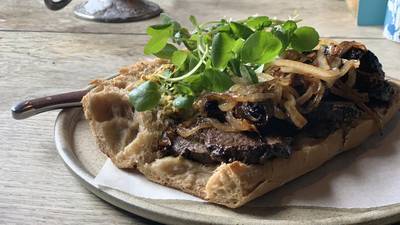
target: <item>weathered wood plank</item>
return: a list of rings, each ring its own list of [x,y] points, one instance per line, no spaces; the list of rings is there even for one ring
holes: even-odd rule
[[[119,67],[126,65],[143,58],[142,49],[147,37],[141,35],[137,36],[112,34],[73,34],[10,32],[0,32],[0,144],[1,148],[0,155],[0,224],[111,224],[145,224],[147,221],[125,213],[105,203],[84,189],[66,169],[56,153],[52,137],[56,112],[47,113],[22,121],[15,121],[11,119],[9,109],[13,103],[29,97],[35,97],[83,88],[92,79],[99,77],[104,77],[117,71]],[[386,40],[365,39],[361,40],[380,58],[388,75],[400,78],[398,60],[400,56],[399,45]]]
[[[105,77],[118,71],[118,68],[132,63],[138,60],[148,58],[143,55],[143,46],[147,40],[146,36],[117,35],[105,34],[101,35],[87,34],[54,34],[50,35],[46,33],[30,33],[18,32],[14,33],[0,32],[1,39],[0,40],[0,69],[0,78],[8,82],[1,82],[2,91],[12,90],[15,94],[16,98],[27,97],[31,97],[35,94],[40,95],[77,89],[85,86],[92,79],[99,77]],[[363,42],[378,55],[382,62],[387,73],[392,76],[396,76],[398,64],[396,60],[400,57],[399,45],[388,40],[358,39]],[[15,84],[30,80],[24,87],[16,90],[13,90]]]
[[[128,214],[100,200],[83,188],[65,167],[56,152],[53,140],[53,125],[57,112],[52,112],[22,121],[11,120],[9,109],[13,103],[26,98],[64,91],[83,88],[91,78],[104,76],[117,70],[120,66],[128,64],[137,59],[141,54],[142,45],[134,44],[135,37],[124,36],[126,45],[119,45],[120,36],[110,35],[67,35],[61,34],[51,35],[40,33],[34,35],[23,33],[6,33],[2,32],[0,42],[0,134],[0,162],[1,166],[0,173],[0,224],[146,224],[150,222],[136,216]]]
[[[304,20],[304,24],[310,25],[316,27],[320,32],[322,36],[329,37],[365,37],[382,38],[382,27],[356,27],[354,18],[348,10],[344,1],[336,0],[310,0],[306,1],[290,0],[284,2],[273,0],[265,0],[261,1],[247,0],[176,0],[165,1],[159,0],[154,0],[159,3],[166,12],[178,20],[187,25],[189,24],[188,19],[189,15],[196,15],[200,21],[214,20],[222,17],[238,19],[246,18],[247,16],[256,14],[267,15],[273,17],[284,18],[297,12]],[[146,26],[159,22],[158,18],[140,22],[120,24],[109,24],[89,22],[74,18],[72,11],[73,7],[78,1],[73,2],[62,11],[53,12],[46,9],[42,0],[28,0],[24,1],[6,0],[2,0],[0,11],[0,30],[36,31],[91,33],[145,33]]]

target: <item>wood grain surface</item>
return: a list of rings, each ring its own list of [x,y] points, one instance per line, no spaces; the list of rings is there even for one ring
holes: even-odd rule
[[[0,224],[148,224],[152,222],[124,212],[102,201],[82,187],[68,171],[56,153],[53,138],[53,127],[57,112],[51,112],[21,121],[12,120],[10,110],[14,103],[29,98],[69,91],[78,90],[86,86],[91,79],[105,77],[115,73],[121,67],[145,58],[142,53],[143,46],[148,38],[143,34],[147,25],[158,22],[158,18],[142,22],[123,24],[104,24],[78,20],[72,16],[72,5],[79,1],[74,2],[63,11],[53,12],[46,10],[41,0],[1,0],[0,5],[0,175]],[[348,13],[344,1],[331,0],[289,1],[247,1],[209,0],[204,1],[164,0],[158,2],[166,11],[183,21],[191,14],[198,15],[200,20],[216,19],[224,15],[228,17],[241,18],[256,13],[274,16],[286,16],[297,9],[306,24],[317,27],[323,36],[344,39],[355,39],[363,42],[378,55],[388,75],[400,78],[398,59],[400,58],[400,45],[381,38],[382,29],[378,27],[355,27],[352,15]]]
[[[185,25],[189,25],[188,17],[195,14],[199,21],[220,19],[222,17],[240,19],[256,14],[261,14],[273,17],[286,18],[291,15],[298,15],[307,24],[314,26],[323,36],[330,37],[356,37],[382,38],[382,31],[380,27],[359,27],[355,26],[355,21],[352,14],[348,10],[345,2],[341,0],[287,0],[283,1],[269,0],[154,0],[163,8],[166,13],[180,21]],[[144,34],[147,26],[157,22],[161,19],[157,18],[137,23],[113,24],[94,23],[78,19],[74,17],[72,11],[75,4],[81,0],[75,0],[62,11],[48,11],[45,7],[42,0],[26,0],[22,1],[10,0],[1,0],[0,15],[0,29],[11,31],[57,32],[80,33],[113,33],[136,34]]]

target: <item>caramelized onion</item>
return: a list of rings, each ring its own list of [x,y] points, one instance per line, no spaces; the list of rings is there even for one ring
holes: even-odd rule
[[[345,62],[342,68],[334,70],[328,70],[328,71],[318,67],[303,63],[295,61],[282,59],[278,59],[273,62],[273,65],[280,66],[282,72],[291,73],[301,74],[301,75],[314,77],[323,80],[327,83],[328,87],[332,87],[336,80],[344,75],[352,68],[358,68],[359,64],[359,60],[349,60]]]
[[[274,93],[256,93],[240,94],[232,93],[226,92],[228,93],[211,93],[204,96],[206,99],[210,100],[214,100],[228,102],[258,102],[265,101],[269,99],[274,99],[275,97]]]
[[[356,48],[366,51],[367,49],[364,44],[354,41],[344,41],[337,45],[331,45],[330,50],[329,50],[331,55],[338,56],[340,57],[341,56],[345,53],[352,48]]]
[[[195,126],[188,128],[186,128],[182,126],[178,126],[177,129],[177,133],[181,136],[185,138],[186,138],[198,132],[199,130],[212,127],[225,132],[230,132],[251,131],[255,131],[257,130],[255,126],[244,119],[239,119],[234,117],[231,110],[227,112],[226,117],[227,123],[223,123],[217,120],[218,119],[209,118],[205,118],[198,122]]]
[[[329,70],[331,69],[329,64],[328,63],[326,56],[324,53],[325,47],[321,46],[323,47],[320,47],[317,53],[317,57],[316,60],[318,64],[318,68],[319,67],[325,70]]]
[[[276,106],[274,108],[274,116],[279,119],[283,119],[282,120],[287,118],[286,114],[282,111],[280,107]]]
[[[310,80],[310,84],[311,83],[304,94],[296,99],[296,101],[298,105],[302,105],[306,102],[318,91],[319,85],[322,82],[318,81],[318,82]]]
[[[275,95],[275,99],[274,99],[276,103],[280,103],[281,102],[283,93],[283,89],[281,85],[276,85],[275,90],[274,88],[275,93],[274,91]]]
[[[255,131],[257,130],[255,126],[247,121],[248,120],[243,119],[239,119],[234,117],[232,113],[232,111],[228,111],[230,112],[227,112],[226,117],[227,122],[237,131]]]
[[[284,51],[281,56],[281,58],[285,59],[298,61],[303,57],[304,57],[301,53],[295,50],[293,50],[289,49],[289,50]]]
[[[340,67],[342,64],[342,59],[340,57],[332,56],[328,56],[327,59],[329,64],[331,68],[332,69],[336,69],[340,68]]]
[[[201,121],[193,127],[187,128],[186,128],[182,126],[178,126],[176,130],[179,135],[185,138],[186,138],[196,133],[200,130],[206,128],[208,128],[212,126],[209,122],[205,121]]]
[[[319,41],[318,47],[321,47],[323,45],[328,46],[337,45],[338,43],[338,42],[332,39],[324,38],[322,40],[322,37]]]
[[[287,101],[284,102],[284,106],[290,118],[295,125],[295,126],[299,128],[303,128],[306,125],[307,121],[303,116],[297,109],[296,107],[296,103],[295,99],[291,94],[287,94],[285,97],[287,98]]]
[[[233,101],[231,101],[229,102],[223,103],[218,106],[220,110],[226,112],[231,110],[236,106],[237,102]]]
[[[204,119],[213,127],[219,130],[226,132],[237,132],[240,131],[236,129],[229,124],[223,123],[215,119],[209,118]]]
[[[275,78],[273,76],[267,73],[263,73],[265,72],[258,74],[258,78],[259,82],[266,82],[271,81]]]
[[[321,81],[320,80],[318,87],[317,92],[315,96],[311,102],[307,107],[304,112],[305,113],[311,112],[314,108],[318,107],[324,95],[325,91],[325,87]]]
[[[287,50],[283,52],[280,57],[284,59],[292,60],[301,62],[312,61],[314,60],[315,53],[314,52],[310,52],[310,54],[306,55],[303,54],[295,50]]]
[[[298,98],[299,96],[298,92],[293,88],[290,86],[285,87],[286,90],[284,91],[286,91],[292,95],[295,97],[293,98]]]
[[[284,77],[280,77],[276,79],[276,83],[277,83],[282,86],[290,86],[292,82],[292,76],[290,75]]]
[[[227,123],[223,123],[217,120],[218,119],[208,118],[204,118],[200,121],[194,126],[189,128],[186,128],[182,126],[178,126],[177,129],[177,133],[181,136],[185,138],[189,137],[197,132],[202,129],[213,127],[221,131],[225,132],[229,132],[252,131],[256,131],[256,127],[250,123],[246,120],[242,119],[238,119],[233,116],[231,111],[227,112],[226,119],[227,119]]]
[[[229,88],[229,92],[237,92],[241,90],[245,85],[241,84],[235,84]]]
[[[269,99],[274,99],[275,97],[274,93],[254,93],[252,94],[240,96],[235,96],[234,99],[239,102],[260,102],[265,101]]]
[[[347,80],[345,84],[349,87],[351,87],[349,88],[353,87],[356,81],[356,71],[355,69],[351,69],[350,71],[349,69],[348,76]]]

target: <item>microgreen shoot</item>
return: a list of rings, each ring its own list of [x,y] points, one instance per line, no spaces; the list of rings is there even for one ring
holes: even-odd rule
[[[138,87],[133,90],[133,91],[129,93],[129,100],[130,104],[134,106],[136,111],[145,111],[153,108],[159,104],[159,99],[160,101],[161,95],[159,89],[159,85],[155,83],[150,81],[146,81]]]
[[[288,48],[302,52],[311,50],[318,44],[319,35],[314,28],[305,26],[297,27],[298,20],[289,20],[285,21],[272,19],[266,16],[253,16],[243,20],[234,21],[223,19],[200,24],[193,15],[189,19],[194,28],[191,32],[166,14],[161,14],[162,23],[148,27],[147,34],[151,37],[144,49],[145,54],[169,60],[174,65],[173,69],[165,71],[161,74],[157,74],[158,79],[142,83],[129,94],[129,101],[134,108],[139,111],[149,110],[159,105],[161,96],[168,96],[172,101],[172,105],[177,109],[183,109],[190,108],[197,97],[205,91],[223,92],[229,89],[234,83],[232,78],[235,76],[240,77],[250,83],[258,83],[258,74],[262,72],[264,64],[271,62]]]

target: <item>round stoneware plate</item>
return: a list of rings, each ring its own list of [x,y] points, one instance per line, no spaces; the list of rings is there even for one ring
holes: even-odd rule
[[[98,149],[91,134],[88,123],[84,120],[83,113],[81,108],[71,108],[60,112],[55,125],[55,140],[58,152],[68,168],[84,186],[96,195],[111,204],[130,212],[149,219],[160,222],[170,224],[275,224],[386,224],[393,223],[400,220],[400,204],[390,205],[376,208],[348,209],[317,207],[303,207],[299,206],[275,207],[257,207],[245,206],[238,209],[230,209],[206,203],[188,201],[166,200],[159,200],[139,198],[114,190],[108,189],[104,190],[99,188],[94,182],[94,178],[105,162],[106,158]]]

